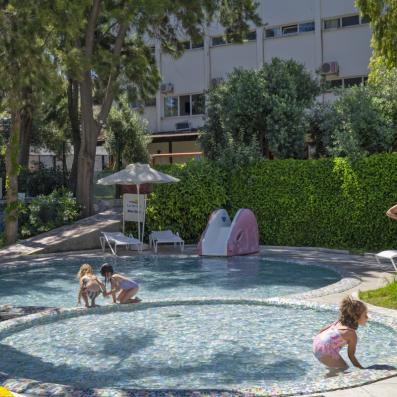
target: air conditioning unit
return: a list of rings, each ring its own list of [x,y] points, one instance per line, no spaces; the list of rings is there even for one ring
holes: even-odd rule
[[[321,69],[321,74],[324,75],[337,75],[339,72],[339,66],[337,62],[326,62],[322,64]]]
[[[220,84],[224,81],[224,78],[222,77],[215,77],[217,78],[212,78],[211,81],[211,86],[214,87],[218,86]]]
[[[163,93],[172,93],[174,90],[174,85],[171,83],[162,83],[160,87],[160,91]]]
[[[178,131],[183,131],[190,130],[190,123],[187,121],[183,121],[185,122],[179,122],[175,124],[175,130]]]

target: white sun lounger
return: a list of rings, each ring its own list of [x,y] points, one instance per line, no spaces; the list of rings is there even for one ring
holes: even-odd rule
[[[179,233],[174,234],[171,230],[166,230],[164,231],[156,231],[152,232],[149,236],[149,246],[153,246],[154,248],[155,253],[157,253],[158,248],[158,244],[170,244],[179,245],[182,253],[184,249],[184,241],[179,235]]]
[[[394,262],[394,258],[397,258],[397,250],[388,250],[380,252],[374,255],[379,265],[381,263],[379,259],[380,258],[385,258],[390,260],[396,272],[397,272],[397,265],[395,261]]]
[[[106,245],[108,245],[114,255],[117,255],[117,246],[126,246],[127,248],[133,246],[137,246],[140,251],[142,250],[142,243],[137,239],[131,236],[127,236],[120,232],[102,232],[102,236],[100,236],[100,240],[102,251],[105,251]]]

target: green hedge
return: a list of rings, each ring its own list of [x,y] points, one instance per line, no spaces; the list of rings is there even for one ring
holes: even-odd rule
[[[251,208],[256,215],[259,226],[261,243],[271,245],[310,246],[370,250],[397,247],[397,223],[385,216],[386,210],[397,202],[397,154],[368,156],[351,164],[343,159],[263,161],[246,169],[232,178],[231,189],[233,210],[243,207]]]
[[[153,194],[149,195],[146,216],[147,230],[160,230],[171,229],[179,232],[186,242],[196,243],[207,224],[208,218],[214,209],[225,207],[227,197],[224,180],[225,180],[225,175],[219,168],[206,161],[193,161],[183,165],[178,165],[157,167],[159,170],[181,179],[181,182],[173,184],[155,185]]]
[[[240,208],[250,208],[256,215],[259,226],[261,243],[270,245],[310,246],[364,250],[377,250],[397,247],[397,222],[385,217],[385,211],[397,202],[397,154],[368,156],[351,164],[344,159],[300,160],[285,160],[263,161],[228,175],[216,166],[208,162],[192,162],[182,166],[175,165],[160,168],[165,172],[180,178],[181,182],[176,184],[156,186],[154,193],[150,196],[147,213],[148,230],[159,230],[169,228],[176,230],[189,242],[197,242],[212,211],[217,208],[227,208],[233,214]]]

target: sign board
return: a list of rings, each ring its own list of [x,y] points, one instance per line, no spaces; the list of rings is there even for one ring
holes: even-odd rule
[[[123,194],[123,215],[124,221],[143,222],[145,217],[146,201],[146,195],[130,194]],[[140,216],[138,216],[138,199],[139,201],[139,208]]]

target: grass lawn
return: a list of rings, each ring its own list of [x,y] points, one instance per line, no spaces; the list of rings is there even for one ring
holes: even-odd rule
[[[386,286],[378,289],[364,292],[360,292],[359,296],[361,300],[377,306],[379,306],[393,309],[397,309],[397,278]]]

